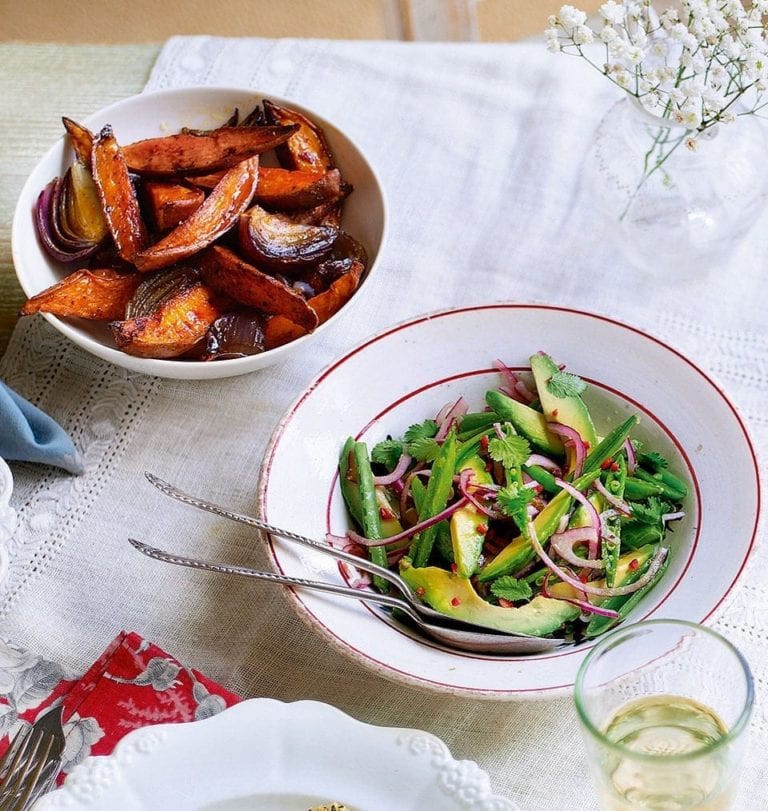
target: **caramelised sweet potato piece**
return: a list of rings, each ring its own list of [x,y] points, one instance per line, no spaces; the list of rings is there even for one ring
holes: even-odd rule
[[[276,149],[278,157],[282,164],[289,168],[303,170],[327,170],[335,168],[335,162],[322,130],[305,116],[297,111],[278,105],[264,98],[263,106],[268,120],[276,125],[298,125],[297,130],[282,144]]]
[[[261,166],[260,168],[255,200],[266,207],[283,211],[298,211],[313,208],[328,203],[335,203],[343,199],[351,190],[351,186],[342,182],[339,170],[290,170],[277,167],[269,167]],[[223,175],[223,171],[200,176],[191,176],[185,179],[190,183],[203,189],[211,189],[218,183]]]
[[[269,314],[281,314],[307,330],[312,330],[318,323],[317,315],[301,295],[279,279],[264,273],[241,259],[233,252],[221,246],[215,245],[205,250],[197,259],[202,277],[210,286],[243,304]]]
[[[110,126],[105,126],[94,141],[91,159],[91,169],[103,208],[108,227],[121,258],[132,263],[137,253],[143,249],[147,239],[146,229],[142,219],[135,191],[129,176],[123,155]]]
[[[269,213],[259,206],[254,206],[240,218],[238,238],[240,248],[245,255],[259,264],[288,273],[304,268],[320,261],[330,254],[339,233],[338,229],[329,227],[298,224],[283,216]]]
[[[125,147],[124,152],[128,167],[137,173],[155,176],[207,174],[219,169],[229,168],[252,156],[274,148],[288,139],[299,127],[295,124],[258,127],[223,127],[208,133],[196,134],[189,132],[138,141]]]
[[[187,185],[158,182],[148,182],[144,184],[147,205],[158,230],[164,231],[175,227],[194,213],[204,201],[205,195],[201,189],[191,188]]]
[[[271,167],[263,167],[260,175],[255,198],[258,203],[268,208],[288,211],[308,209],[329,202],[338,202],[343,196],[341,175],[338,169],[325,170],[289,170]]]
[[[364,268],[362,263],[355,260],[351,269],[346,273],[335,280],[327,290],[309,299],[308,304],[315,312],[318,318],[318,323],[322,324],[342,308],[352,296],[359,284]],[[268,350],[292,341],[306,333],[305,329],[283,316],[277,315],[267,320],[264,330],[264,349]]]
[[[238,164],[227,172],[217,186],[194,213],[153,246],[135,256],[134,263],[140,271],[151,271],[166,267],[199,252],[228,230],[248,207],[255,192],[257,182],[259,158],[256,154]]]
[[[74,272],[52,286],[32,297],[23,306],[19,314],[28,315],[38,312],[50,313],[59,316],[68,316],[99,321],[111,321],[125,317],[125,307],[143,278],[136,272],[123,272],[110,268],[93,270],[83,269]]]
[[[190,273],[183,278],[172,292],[162,299],[152,314],[111,322],[110,327],[117,347],[132,355],[151,358],[173,358],[184,354],[204,338],[209,327],[231,306],[231,302],[216,293],[194,274]]]
[[[71,139],[73,148],[79,161],[85,165],[90,167],[94,137],[90,130],[66,117],[62,117],[62,122]]]

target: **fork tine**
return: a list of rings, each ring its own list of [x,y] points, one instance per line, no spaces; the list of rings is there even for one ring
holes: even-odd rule
[[[20,726],[0,760],[0,776],[5,776],[8,772],[12,773],[20,756],[28,731],[28,727]]]
[[[22,811],[34,787],[40,772],[45,764],[46,758],[53,744],[53,738],[34,729],[25,735],[11,764],[6,777],[0,785],[2,796],[0,800],[0,811]]]

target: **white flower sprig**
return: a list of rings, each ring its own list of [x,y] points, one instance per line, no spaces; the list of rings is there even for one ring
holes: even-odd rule
[[[764,18],[768,11],[768,0],[751,0],[748,6],[741,0],[680,0],[680,11],[672,8],[657,14],[651,0],[609,0],[599,7],[599,27],[589,27],[586,13],[570,5],[563,5],[558,14],[550,17],[546,37],[549,50],[581,57],[641,103],[649,111],[699,134],[718,123],[733,122],[738,115],[756,114],[768,104],[761,99],[768,86],[768,43]],[[604,64],[599,64],[582,47],[594,42],[603,43],[605,54]],[[743,110],[733,106],[740,100],[749,102]]]

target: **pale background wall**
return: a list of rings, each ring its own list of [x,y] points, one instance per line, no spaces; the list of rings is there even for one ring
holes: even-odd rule
[[[418,39],[508,41],[541,33],[546,26],[546,18],[562,4],[557,0],[132,0],[123,3],[109,0],[0,0],[0,41],[111,43],[159,42],[175,34],[215,34],[228,36],[313,37],[352,39]],[[574,4],[593,12],[601,0],[575,0]]]

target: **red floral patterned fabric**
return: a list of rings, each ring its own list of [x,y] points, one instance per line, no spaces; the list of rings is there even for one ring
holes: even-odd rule
[[[61,780],[88,755],[109,755],[121,738],[134,729],[154,724],[183,722],[207,718],[238,702],[240,698],[194,670],[183,666],[174,658],[136,633],[123,632],[115,638],[100,657],[80,679],[72,679],[55,663],[0,640],[0,755],[20,725],[30,725],[51,706],[63,703],[63,717],[66,739]]]

